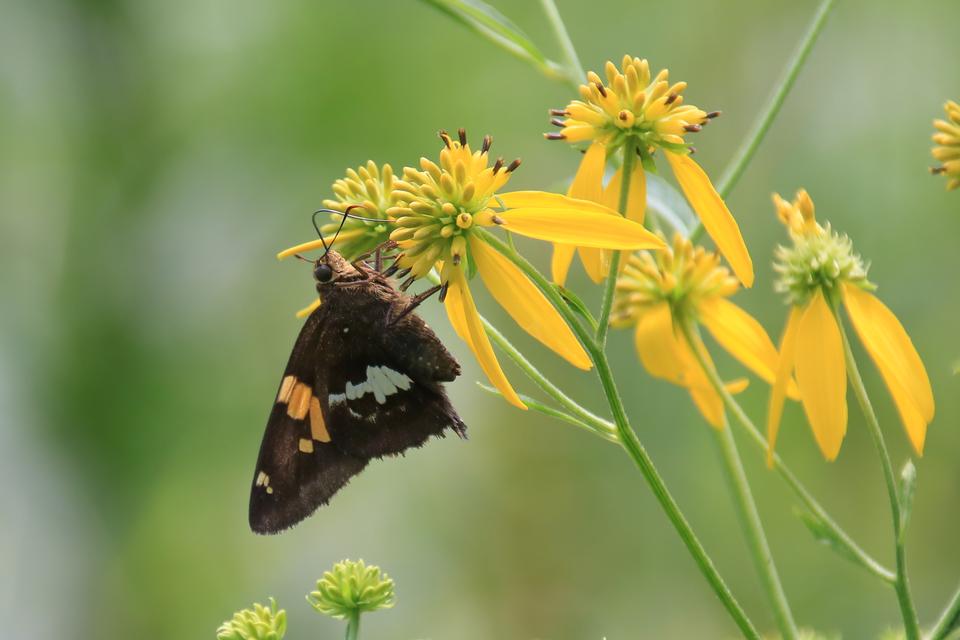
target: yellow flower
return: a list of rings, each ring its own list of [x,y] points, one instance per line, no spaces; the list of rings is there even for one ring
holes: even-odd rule
[[[487,243],[484,229],[496,226],[517,234],[543,240],[610,249],[662,248],[663,242],[640,225],[623,218],[600,204],[537,191],[498,193],[519,165],[518,159],[506,166],[501,158],[490,164],[490,137],[485,137],[480,150],[472,151],[462,129],[457,140],[441,131],[444,147],[440,153],[439,164],[422,157],[419,169],[405,168],[402,180],[396,181],[392,199],[396,205],[387,210],[397,225],[389,237],[399,245],[398,264],[418,278],[438,266],[443,284],[442,298],[454,329],[470,347],[491,383],[515,406],[524,407],[500,367],[479,317],[467,280],[478,272],[490,293],[527,332],[579,368],[590,369],[591,363],[581,344],[541,291],[508,259]]]
[[[935,120],[934,125],[937,131],[932,137],[937,146],[932,149],[932,155],[941,165],[930,169],[933,174],[945,174],[948,178],[947,189],[952,190],[960,187],[960,104],[949,100],[944,106],[947,120]]]
[[[323,237],[290,248],[277,254],[280,259],[296,254],[322,248],[335,245],[337,249],[348,261],[370,251],[387,240],[392,227],[386,211],[391,205],[390,195],[393,190],[394,178],[392,167],[387,163],[380,167],[371,160],[355,170],[348,168],[345,177],[335,181],[331,187],[336,198],[323,200],[323,206],[334,211],[343,212],[351,211],[354,215],[383,221],[379,222],[331,214],[331,221],[319,227]],[[321,302],[317,299],[296,313],[298,317],[305,317],[318,307]]]
[[[778,215],[791,235],[792,247],[778,247],[776,268],[781,276],[776,288],[787,296],[791,309],[781,343],[777,374],[770,401],[767,426],[769,451],[772,456],[784,402],[784,395],[791,373],[795,374],[803,407],[815,438],[825,458],[832,461],[838,455],[847,427],[846,370],[838,310],[842,303],[857,333],[880,372],[894,400],[911,443],[918,455],[922,455],[927,426],[934,417],[934,401],[927,373],[909,337],[895,315],[871,292],[876,287],[869,282],[863,260],[854,253],[849,238],[817,223],[813,204],[806,191],[800,190],[791,204],[777,195],[773,196]]]
[[[719,255],[695,246],[687,239],[676,233],[672,248],[653,255],[645,252],[632,254],[617,285],[611,324],[618,327],[635,326],[635,344],[640,360],[650,374],[686,388],[708,423],[722,429],[724,413],[722,399],[712,386],[706,373],[699,364],[694,350],[699,351],[709,363],[710,357],[702,343],[689,344],[682,327],[688,323],[699,323],[705,326],[720,345],[763,380],[773,384],[778,358],[776,348],[758,321],[727,299],[740,288],[737,279],[721,264]],[[746,379],[727,384],[728,390],[735,393],[746,387]],[[796,395],[796,389],[790,388],[791,395]]]
[[[644,166],[654,168],[654,151],[661,148],[683,192],[721,253],[729,263],[739,280],[746,286],[752,286],[754,278],[752,262],[735,219],[703,170],[692,158],[684,136],[698,131],[719,112],[708,113],[696,107],[683,104],[684,81],[669,85],[667,69],[651,78],[648,61],[624,56],[620,71],[611,61],[606,63],[606,85],[594,71],[587,74],[588,83],[580,86],[581,100],[574,100],[563,109],[552,111],[553,123],[561,128],[560,132],[545,134],[548,139],[565,140],[571,143],[591,142],[579,168],[571,196],[607,203],[616,202],[622,175],[616,174],[604,193],[602,182],[606,158],[622,147],[636,150],[641,160],[632,170],[630,195],[626,213],[632,219],[642,222],[646,205]],[[573,253],[572,249],[557,246],[560,257],[555,257],[554,278],[561,284]],[[585,262],[587,270],[595,280],[597,271]]]

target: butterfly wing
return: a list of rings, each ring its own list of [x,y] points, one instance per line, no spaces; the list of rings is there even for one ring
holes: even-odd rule
[[[367,464],[367,459],[350,455],[332,444],[313,387],[322,353],[318,349],[321,331],[330,313],[324,304],[310,315],[297,338],[274,402],[260,449],[250,496],[249,521],[252,531],[262,534],[277,533],[303,520],[324,504],[354,475],[360,472]]]
[[[368,296],[354,313],[332,316],[321,331],[320,348],[327,356],[321,364],[316,387],[333,443],[349,455],[367,458],[398,454],[411,447],[419,447],[431,436],[440,436],[448,428],[463,436],[465,426],[451,405],[442,386],[443,382],[455,380],[460,371],[459,366],[430,328],[412,312],[393,322],[410,300],[391,290],[379,296]]]

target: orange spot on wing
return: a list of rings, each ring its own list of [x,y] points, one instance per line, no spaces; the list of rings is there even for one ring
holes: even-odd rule
[[[311,434],[313,439],[322,442],[330,442],[331,438],[326,427],[319,402],[316,397],[311,397],[309,412],[310,418]]]

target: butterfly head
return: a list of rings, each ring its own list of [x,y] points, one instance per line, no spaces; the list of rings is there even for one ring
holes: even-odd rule
[[[362,276],[358,270],[340,254],[333,250],[329,250],[314,263],[314,275],[318,291],[322,291],[341,282],[354,280]]]

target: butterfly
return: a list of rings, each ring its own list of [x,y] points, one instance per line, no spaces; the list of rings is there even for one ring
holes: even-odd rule
[[[351,262],[325,244],[325,253],[314,264],[314,279],[322,304],[309,315],[295,343],[270,412],[257,461],[250,496],[249,525],[256,534],[275,534],[302,521],[323,505],[355,475],[361,472],[371,459],[400,454],[411,447],[420,447],[432,436],[443,436],[447,428],[463,438],[467,429],[447,397],[442,383],[453,381],[461,371],[458,363],[413,308],[441,287],[411,297],[394,287],[388,278],[396,273],[395,265],[381,272],[381,253],[378,247],[373,267],[361,259]]]

